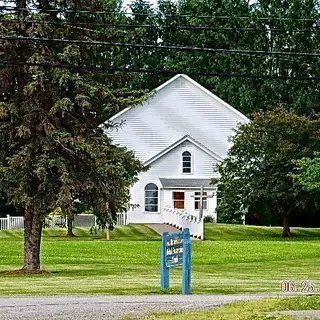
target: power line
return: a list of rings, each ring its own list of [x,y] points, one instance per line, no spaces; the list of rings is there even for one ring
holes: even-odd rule
[[[255,32],[259,31],[268,32],[296,32],[300,33],[309,32],[319,32],[320,29],[312,29],[314,30],[306,29],[294,29],[272,28],[262,28],[228,27],[213,27],[205,26],[183,25],[176,25],[172,26],[166,25],[142,24],[116,24],[104,23],[86,22],[80,23],[82,22],[51,22],[47,21],[27,20],[23,21],[16,19],[9,20],[7,19],[0,19],[0,22],[5,23],[11,24],[18,23],[32,23],[40,25],[55,25],[63,27],[66,26],[71,26],[70,23],[73,26],[95,26],[107,28],[126,28],[130,29],[145,28],[150,28],[188,30],[197,30],[204,31],[208,30],[215,31],[242,31]]]
[[[218,77],[233,78],[231,77],[240,78],[262,79],[281,80],[286,80],[309,81],[320,81],[320,77],[312,76],[292,76],[270,75],[248,74],[223,73],[211,72],[203,72],[180,70],[164,70],[152,69],[140,68],[136,69],[126,68],[117,68],[109,66],[95,66],[83,65],[79,66],[71,64],[43,63],[31,63],[27,62],[17,61],[0,60],[0,65],[5,65],[28,66],[33,67],[52,68],[74,70],[99,71],[119,72],[130,73],[145,73],[155,75],[166,75],[170,76],[183,73],[192,76],[199,76]]]
[[[157,14],[143,13],[139,13],[120,11],[93,11],[89,10],[51,9],[44,10],[42,9],[36,9],[43,13],[57,13],[88,14],[98,14],[96,15],[109,14],[126,15],[133,16],[156,17],[160,18],[163,17],[191,18],[208,19],[212,19],[233,20],[231,19],[240,20],[248,20],[277,21],[310,21],[314,22],[318,21],[318,17],[312,18],[307,18],[285,17],[265,17],[243,16],[236,16],[214,15],[203,15],[181,14],[162,14],[164,13]],[[36,11],[35,9],[21,8],[6,6],[0,6],[0,10],[9,11]]]
[[[278,51],[245,50],[239,49],[210,48],[204,47],[179,46],[163,45],[137,44],[132,43],[114,42],[95,41],[91,41],[72,39],[41,38],[35,37],[28,37],[6,36],[0,36],[0,40],[11,41],[24,41],[47,42],[56,43],[75,44],[92,45],[99,46],[120,47],[137,48],[152,49],[169,50],[173,50],[195,52],[227,53],[234,54],[258,55],[271,56],[290,56],[313,57],[320,57],[319,53],[294,52]]]

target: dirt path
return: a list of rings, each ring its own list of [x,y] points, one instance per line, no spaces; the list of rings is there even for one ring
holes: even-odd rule
[[[146,226],[152,229],[158,233],[158,234],[162,235],[164,231],[165,232],[174,233],[181,232],[180,230],[172,226],[164,224],[159,224],[153,223],[155,224],[146,224]]]

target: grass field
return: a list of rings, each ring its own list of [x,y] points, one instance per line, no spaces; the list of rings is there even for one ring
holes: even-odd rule
[[[23,248],[22,231],[10,230],[0,231],[0,272],[0,295],[52,295],[113,294],[154,294],[161,293],[160,286],[159,254],[160,248],[160,236],[146,227],[139,225],[117,227],[111,235],[112,241],[105,241],[100,234],[91,236],[86,229],[76,229],[77,238],[65,238],[65,230],[44,230],[41,259],[43,268],[52,273],[45,275],[8,275],[4,271],[18,269],[23,265]],[[229,293],[280,292],[280,281],[285,280],[294,280],[298,290],[302,288],[301,280],[312,280],[320,287],[320,229],[294,229],[294,237],[288,241],[280,238],[281,228],[220,225],[212,224],[205,226],[206,241],[193,241],[192,282],[192,293]],[[175,268],[170,271],[171,287],[168,293],[181,293],[181,268]]]

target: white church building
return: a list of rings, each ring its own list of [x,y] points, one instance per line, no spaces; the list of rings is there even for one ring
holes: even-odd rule
[[[127,223],[170,223],[179,227],[183,219],[192,222],[202,223],[202,218],[199,214],[201,208],[202,216],[211,215],[216,219],[216,213],[217,199],[216,186],[210,184],[211,179],[218,176],[214,171],[215,166],[225,158],[231,145],[228,137],[234,134],[234,130],[239,123],[248,123],[249,119],[186,75],[180,74],[175,76],[154,90],[153,94],[141,105],[128,108],[120,112],[109,120],[115,123],[124,123],[118,129],[110,129],[107,133],[115,143],[134,151],[135,155],[150,169],[146,172],[139,174],[139,180],[131,189],[131,204],[139,205],[127,212]],[[202,188],[202,200],[200,204],[200,192]]]

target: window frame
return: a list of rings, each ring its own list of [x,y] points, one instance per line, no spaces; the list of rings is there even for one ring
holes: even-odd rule
[[[194,194],[194,210],[200,210],[200,193],[199,191],[195,191]],[[203,210],[208,210],[208,198],[204,198],[206,199],[203,199]],[[204,190],[203,195],[208,196],[208,194],[206,190],[205,192]],[[196,203],[199,203],[199,208],[196,208]]]
[[[144,188],[144,212],[149,213],[159,213],[159,188],[155,183],[149,182],[151,183],[147,183]],[[148,199],[156,199],[157,204],[149,204],[145,201]],[[148,191],[149,192],[156,192],[156,196],[147,196]],[[156,208],[156,210],[152,211],[151,210],[147,210],[147,206]],[[153,189],[147,189],[148,186],[156,187]]]
[[[181,168],[182,174],[192,174],[193,171],[192,168],[193,161],[191,152],[187,150],[186,150],[182,152],[181,157]],[[185,163],[189,163],[189,166],[184,166]],[[185,169],[189,169],[191,171],[184,171]],[[186,158],[189,158],[189,160],[184,159]]]
[[[179,210],[184,210],[185,208],[185,191],[172,191],[172,198],[173,208]],[[175,207],[175,203],[177,202],[183,202],[183,208],[179,207]],[[183,194],[183,199],[181,198],[175,198],[175,194],[178,193]]]

